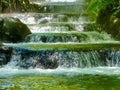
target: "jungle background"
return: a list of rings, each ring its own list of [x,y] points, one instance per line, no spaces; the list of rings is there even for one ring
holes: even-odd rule
[[[98,25],[102,28],[100,30],[104,31],[112,35],[116,40],[120,40],[120,24],[119,26],[120,22],[120,0],[85,0],[88,2],[88,6],[86,10],[87,10],[88,15],[91,21],[95,21],[97,25]],[[30,4],[30,0],[0,0],[0,13],[17,12],[28,12],[36,10],[34,9],[37,8],[39,7],[36,5]]]

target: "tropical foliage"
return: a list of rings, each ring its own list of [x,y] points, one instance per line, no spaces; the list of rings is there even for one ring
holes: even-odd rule
[[[87,8],[89,15],[90,13],[91,18],[90,16],[91,20],[96,20],[96,22],[102,26],[103,30],[104,30],[109,33],[114,37],[115,37],[115,38],[120,40],[120,0],[91,0],[89,4],[88,9]]]
[[[0,0],[0,12],[6,12],[19,11],[27,11],[27,8],[29,4],[29,0]]]
[[[120,6],[119,7],[120,1],[120,0],[90,0],[90,2],[88,8],[87,7],[88,13],[90,13],[94,19],[99,15],[101,10],[104,9],[109,6],[111,7],[111,11],[112,11],[112,9],[114,14],[115,10],[119,10]],[[94,16],[95,16],[95,17],[94,18]]]

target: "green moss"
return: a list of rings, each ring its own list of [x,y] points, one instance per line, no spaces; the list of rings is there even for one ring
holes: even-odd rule
[[[120,81],[118,77],[116,76],[112,76],[96,75],[81,75],[70,77],[62,76],[58,76],[42,75],[29,75],[27,76],[19,76],[11,78],[1,79],[0,80],[0,89],[11,90],[108,90],[106,89],[113,90],[118,90],[120,89],[119,85]],[[6,88],[3,86],[6,85]]]
[[[68,36],[66,35],[70,36],[75,35],[78,36],[76,35],[80,36],[82,34],[89,36],[87,35],[96,35],[97,33],[97,36],[104,34],[106,34],[106,35],[108,34],[103,32],[101,33],[94,31],[83,32],[73,31],[69,31],[67,32],[48,32],[40,33],[36,33],[30,34],[34,36],[35,35],[44,35],[49,36],[47,35],[51,36],[49,35],[53,36],[51,35],[56,36]]]
[[[73,43],[75,44],[71,43],[66,43],[68,44],[64,43],[60,44],[62,43],[55,43],[57,44],[53,43],[44,43],[46,44],[42,43],[38,43],[34,44],[36,43],[32,44],[33,43],[29,44],[31,43],[19,44],[15,44],[9,45],[10,47],[17,48],[25,48],[35,50],[71,50],[75,51],[84,50],[94,50],[109,49],[120,49],[120,43],[118,42],[103,42],[99,43],[88,43],[90,44],[86,43]]]
[[[0,48],[2,48],[3,44],[1,42],[0,44]]]

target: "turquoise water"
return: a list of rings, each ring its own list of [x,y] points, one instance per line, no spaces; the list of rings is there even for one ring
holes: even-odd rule
[[[0,86],[1,90],[120,90],[120,68],[116,67],[105,67],[87,68],[82,69],[78,68],[74,68],[68,69],[58,68],[53,70],[49,69],[45,70],[41,69],[32,69],[24,70],[26,69],[19,70],[21,69],[17,69],[5,67],[0,69]]]

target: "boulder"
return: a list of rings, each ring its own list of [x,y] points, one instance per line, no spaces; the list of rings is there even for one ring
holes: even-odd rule
[[[27,25],[23,23],[17,18],[10,17],[6,17],[4,18],[0,18],[0,40],[3,42],[15,42],[13,43],[18,42],[19,42],[23,41],[25,37],[29,34],[31,34],[31,32],[27,26]]]

